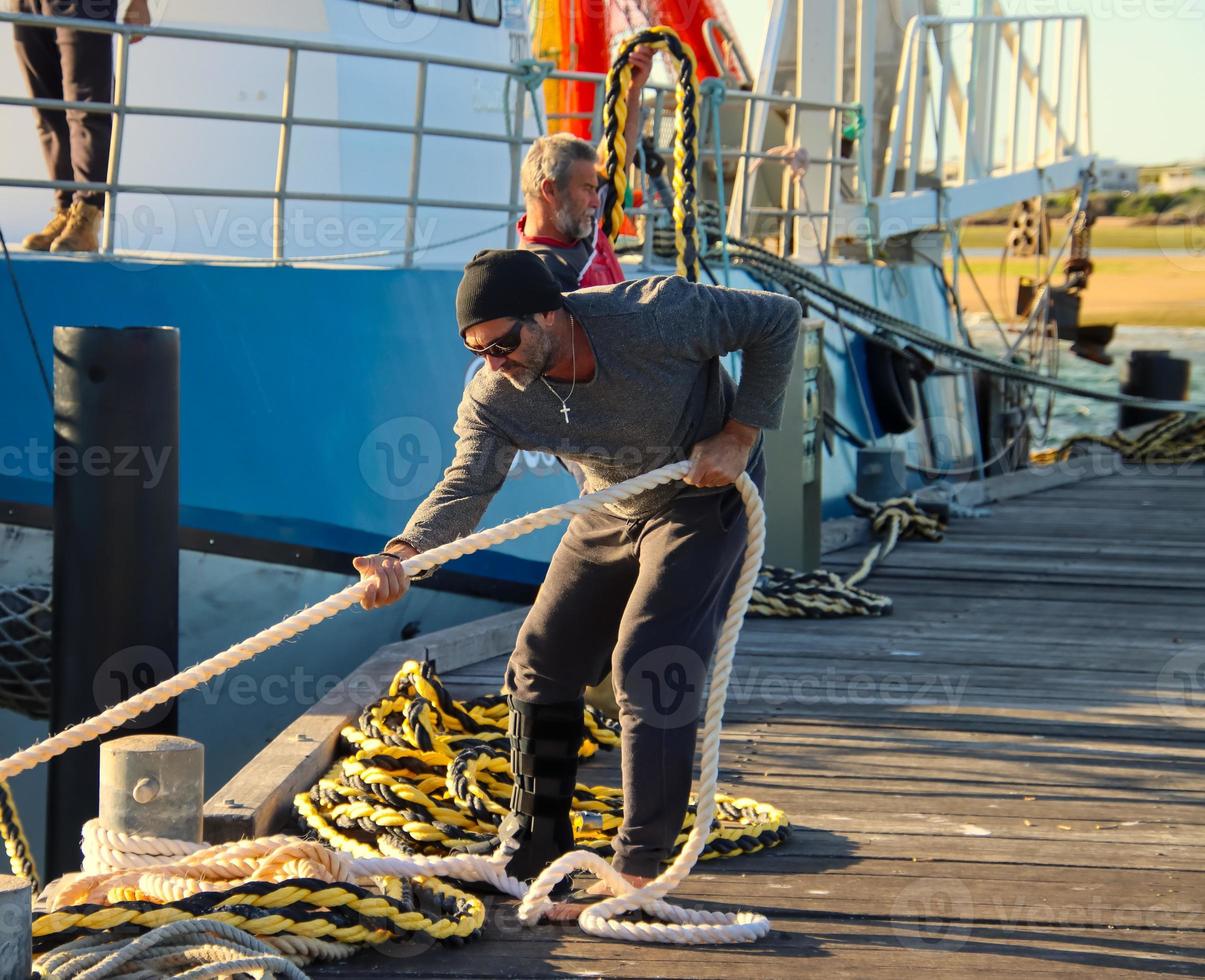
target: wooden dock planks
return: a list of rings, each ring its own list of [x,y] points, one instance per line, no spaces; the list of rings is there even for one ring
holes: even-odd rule
[[[412,947],[314,970],[315,977],[474,976],[744,977],[1059,976],[1085,977],[1205,976],[1205,466],[1151,474],[1129,466],[1121,473],[991,504],[987,518],[955,520],[944,543],[906,542],[866,584],[895,598],[895,615],[880,619],[747,621],[727,709],[721,787],[782,805],[797,829],[778,851],[701,865],[675,897],[707,907],[752,908],[768,913],[776,927],[768,941],[749,947],[669,948],[594,940],[567,926],[518,929],[509,903],[491,899],[487,936],[461,949]],[[505,658],[494,658],[444,676],[456,694],[496,688]],[[826,556],[826,567],[849,570],[861,559],[864,544]],[[603,755],[582,778],[617,780],[616,758]]]

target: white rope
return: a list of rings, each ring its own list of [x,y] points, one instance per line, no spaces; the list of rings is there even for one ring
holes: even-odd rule
[[[253,972],[264,978],[278,976],[295,980],[306,980],[306,975],[281,951],[241,930],[216,920],[197,919],[180,921],[159,927],[133,939],[125,938],[115,939],[106,935],[82,937],[40,957],[37,964],[39,973],[47,980],[104,980],[126,976],[191,978],[239,976]]]
[[[253,657],[292,638],[359,602],[367,585],[359,581],[206,660],[100,713],[0,761],[0,779],[6,780],[118,728],[159,705],[201,685]],[[641,492],[680,479],[690,469],[688,460],[671,464],[584,497],[544,509],[430,550],[403,562],[407,575],[432,569],[453,560],[571,518],[629,498]]]
[[[101,874],[118,870],[152,866],[167,863],[165,859],[189,855],[204,849],[206,845],[174,839],[127,834],[104,828],[98,819],[91,819],[84,824],[82,836],[83,861],[80,870],[86,874]]]
[[[529,887],[504,872],[504,855],[480,856],[360,858],[352,861],[352,872],[361,877],[431,875],[485,882],[504,893],[521,898],[519,921],[533,926],[553,904],[549,895],[556,883],[573,870],[589,870],[611,889],[613,896],[583,911],[579,925],[587,933],[642,942],[693,944],[751,942],[767,934],[771,925],[764,916],[746,912],[730,913],[697,911],[676,906],[662,900],[689,875],[710,834],[710,821],[699,818],[675,861],[652,882],[636,889],[602,857],[589,851],[570,852],[551,863]],[[0,778],[8,778],[101,735],[346,609],[361,598],[366,584],[359,582],[141,693],[0,762]],[[764,512],[755,486],[746,473],[735,483],[745,503],[748,534],[744,559],[719,638],[703,727],[697,813],[714,814],[723,710],[739,632],[759,572],[765,537]],[[544,509],[425,552],[403,562],[407,575],[429,570],[454,559],[611,504],[685,476],[692,464],[684,460],[560,505]],[[617,917],[639,909],[663,922],[632,922]],[[193,852],[184,859],[190,864],[203,863],[204,851]]]

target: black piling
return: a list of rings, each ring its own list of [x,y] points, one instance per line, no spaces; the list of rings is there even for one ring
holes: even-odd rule
[[[1173,357],[1168,350],[1134,350],[1130,354],[1127,364],[1126,375],[1120,388],[1123,394],[1168,401],[1187,400],[1189,392],[1191,361]],[[1119,428],[1124,429],[1155,421],[1166,416],[1169,412],[1121,405],[1119,409]]]
[[[174,327],[111,328],[58,326],[54,331],[55,426],[54,467],[53,633],[51,728],[54,733],[173,675],[178,665],[178,515],[179,333]],[[50,877],[79,868],[80,827],[98,812],[99,746],[93,741],[50,762],[47,810],[47,872]],[[111,737],[132,732],[175,733],[176,709],[171,703],[136,719]]]

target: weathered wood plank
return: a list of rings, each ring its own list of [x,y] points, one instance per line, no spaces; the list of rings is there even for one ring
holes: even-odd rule
[[[364,956],[316,975],[373,978],[403,970],[441,977],[565,975],[716,978],[767,976],[897,977],[922,971],[941,979],[979,975],[1117,977],[1205,974],[1205,696],[1170,689],[1166,670],[1175,657],[1188,663],[1205,642],[1205,558],[1198,544],[1205,508],[1205,466],[1167,475],[1104,456],[1047,472],[1014,475],[962,493],[959,502],[991,506],[989,518],[956,520],[943,543],[905,542],[866,585],[896,599],[893,617],[823,621],[748,620],[744,628],[728,700],[720,788],[776,803],[790,815],[796,829],[788,844],[772,852],[700,866],[674,897],[710,908],[758,908],[771,916],[775,930],[765,942],[737,949],[640,947],[591,939],[568,927],[515,928],[512,903],[492,900],[485,940],[458,950],[429,950],[415,964]],[[825,567],[848,569],[865,554],[864,521],[827,524]],[[444,675],[451,691],[463,696],[497,688],[505,658],[496,657]],[[601,753],[582,770],[587,782],[618,783],[618,756]]]

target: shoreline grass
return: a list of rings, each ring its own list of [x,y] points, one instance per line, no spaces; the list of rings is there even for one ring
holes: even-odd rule
[[[1080,321],[1085,325],[1117,323],[1127,325],[1205,327],[1205,255],[1169,255],[1156,253],[1148,256],[1094,258],[1094,272],[1083,298]],[[1000,284],[1000,261],[994,258],[970,256],[968,262],[995,314],[1003,319],[1011,319],[1019,276],[1034,274],[1035,259],[1010,259],[1006,262],[1003,289]],[[961,271],[960,291],[963,304],[967,312],[988,312],[967,276],[965,265]],[[952,262],[946,261],[947,276],[952,275]],[[1055,275],[1055,282],[1061,282],[1061,275]]]
[[[1129,218],[1103,217],[1098,219],[1092,230],[1092,245],[1098,248],[1145,250],[1172,252],[1190,251],[1200,255],[1202,244],[1200,226],[1161,224],[1136,224]],[[1005,224],[964,225],[961,238],[963,249],[992,249],[1003,250],[1009,229]],[[1051,247],[1057,251],[1067,234],[1066,221],[1054,219],[1051,223]]]

